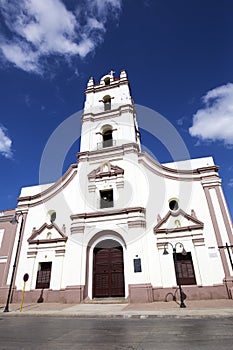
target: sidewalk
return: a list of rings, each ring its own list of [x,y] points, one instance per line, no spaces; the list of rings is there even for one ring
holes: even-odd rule
[[[0,306],[1,317],[20,316],[44,316],[69,317],[112,318],[146,318],[161,317],[182,318],[186,317],[191,318],[202,318],[206,317],[210,318],[233,317],[233,300],[219,300],[185,301],[187,308],[180,308],[178,304],[173,301],[167,302],[156,302],[145,304],[107,303],[109,304],[101,303],[66,304],[56,303],[39,303],[24,304],[21,313],[19,309],[19,304],[10,304],[8,313],[3,313],[4,307]]]

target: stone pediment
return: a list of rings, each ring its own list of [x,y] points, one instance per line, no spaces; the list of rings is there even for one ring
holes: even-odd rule
[[[124,173],[124,169],[123,169],[118,166],[114,165],[109,162],[106,162],[100,166],[99,167],[88,174],[88,179],[91,180],[96,179],[100,179],[104,177],[109,177],[123,175]]]
[[[179,210],[174,212],[173,211],[169,211],[162,220],[159,216],[157,225],[154,228],[154,233],[162,233],[175,232],[188,231],[200,229],[203,229],[204,225],[201,221],[197,219],[193,211],[192,210],[192,215],[186,214],[183,210]]]
[[[29,245],[30,244],[51,243],[61,242],[61,241],[65,242],[67,240],[67,236],[61,231],[57,225],[53,223],[51,224],[44,223],[38,230],[34,228],[32,233],[28,240]]]

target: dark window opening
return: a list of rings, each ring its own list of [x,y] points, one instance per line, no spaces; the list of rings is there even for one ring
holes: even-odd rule
[[[181,254],[183,253],[178,253],[176,254],[177,258],[177,271],[181,285],[196,285],[196,281],[194,269],[192,261],[191,253],[189,252],[188,251],[186,255]],[[173,258],[175,258],[174,256],[173,254]]]
[[[112,130],[108,130],[104,132],[103,135],[103,148],[107,147],[111,147],[113,145],[112,134]]]
[[[178,201],[176,200],[173,200],[169,201],[169,208],[172,210],[178,210],[179,208]]]
[[[141,259],[139,258],[137,258],[133,260],[134,264],[134,271],[135,273],[142,272],[141,263]]]
[[[110,77],[108,77],[104,79],[105,85],[110,85]]]
[[[111,109],[111,98],[110,96],[106,96],[103,98],[104,106],[104,111],[112,110]]]
[[[37,273],[36,288],[37,289],[41,289],[48,288],[50,287],[50,283],[51,273],[52,262],[41,262],[43,263],[39,263],[39,268]]]
[[[104,190],[100,191],[100,208],[106,208],[113,207],[113,190],[111,189],[109,190]]]

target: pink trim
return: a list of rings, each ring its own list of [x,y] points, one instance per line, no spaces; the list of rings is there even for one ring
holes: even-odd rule
[[[122,80],[118,78],[114,78],[114,80],[110,85],[106,85],[96,84],[93,86],[89,88],[88,88],[83,92],[86,94],[91,93],[95,93],[98,89],[98,91],[102,91],[109,90],[113,88],[120,87],[118,86],[127,84],[129,87],[129,83],[127,79],[128,78],[124,78],[124,80]]]
[[[80,285],[76,285],[74,286],[68,286],[64,289],[58,290],[44,289],[43,293],[43,297],[44,303],[55,303],[53,302],[62,303],[75,303],[75,304],[83,302],[84,298],[83,299],[83,294],[84,286]],[[25,303],[37,303],[38,298],[40,297],[41,291],[40,289],[36,289],[29,291],[25,291],[24,300]],[[22,291],[20,290],[15,290],[14,288],[14,291],[13,302],[18,303],[20,303],[22,295]],[[3,294],[1,289],[0,292],[0,301],[5,302],[5,296],[3,300],[2,294]],[[6,292],[4,292],[4,297],[6,294]]]
[[[160,220],[158,224],[154,227],[154,233],[163,233],[176,232],[189,231],[199,229],[203,229],[204,225],[203,222],[202,222],[196,218],[186,213],[181,209],[180,208],[177,212],[169,211],[168,212],[163,219]],[[175,217],[179,216],[180,215],[184,217],[189,221],[193,222],[196,225],[180,227],[168,228],[160,228],[162,225],[166,223],[170,216]]]
[[[34,229],[32,235],[28,238],[28,242],[29,244],[36,243],[46,243],[63,241],[67,241],[67,237],[68,238],[59,228],[55,223],[51,224],[44,223],[41,227],[37,230]],[[49,239],[39,240],[34,239],[39,236],[44,229],[48,229],[50,230],[54,227],[61,237],[61,238]]]
[[[124,170],[118,166],[115,166],[108,162],[107,161],[108,167],[108,171],[106,172],[103,171],[103,165],[99,166],[98,168],[94,170],[90,173],[88,175],[88,179],[95,179],[99,178],[115,176],[119,175],[123,175],[124,174]]]
[[[195,175],[195,177],[192,177],[191,180],[196,181],[194,180],[199,180],[203,179],[203,176],[207,177],[209,173],[217,173],[213,175],[215,175],[218,179],[218,175],[217,175],[219,167],[215,165],[206,167],[188,170],[176,169],[170,168],[159,163],[154,160],[149,154],[142,152],[139,155],[139,162],[143,162],[145,166],[147,164],[145,160],[149,161],[155,167],[167,172],[167,173],[181,175]],[[179,178],[175,177],[175,179],[181,180],[190,180],[190,176],[189,178],[182,177],[179,179]],[[167,177],[167,175],[163,173],[162,174],[158,173],[158,174],[163,175]],[[150,168],[149,163],[148,166]]]
[[[179,296],[177,292],[177,287],[169,288],[153,287],[149,284],[140,284],[136,285],[130,285],[129,289],[131,297],[129,300],[130,303],[147,303],[159,301],[172,301],[173,296],[174,294],[179,302]],[[81,286],[68,286],[67,288],[60,290],[51,290],[45,289],[43,293],[43,297],[46,309],[46,303],[54,302],[61,303],[74,303],[76,304],[84,302],[84,286],[80,285]],[[186,295],[188,300],[198,300],[221,299],[229,299],[230,296],[228,295],[226,286],[223,284],[220,285],[206,286],[182,286],[182,289]],[[41,293],[41,290],[38,289],[25,292],[25,303],[36,303]],[[5,303],[8,290],[7,288],[0,288],[0,302]],[[20,303],[22,292],[21,290],[15,290],[14,293],[13,302]],[[229,286],[229,290],[233,293],[233,288]]]
[[[135,212],[139,212],[145,214],[146,210],[145,208],[141,207],[128,207],[130,208],[118,209],[112,209],[100,211],[92,212],[87,213],[73,214],[70,216],[72,220],[77,219],[82,219],[98,217],[108,216],[124,214],[127,214]]]
[[[86,161],[99,160],[104,161],[104,159],[108,160],[109,159],[109,155],[117,155],[121,156],[127,153],[138,153],[139,151],[139,147],[137,143],[126,143],[128,144],[119,145],[121,146],[107,147],[102,149],[96,150],[79,152],[77,155],[79,161]]]
[[[2,263],[1,262],[0,281],[0,287],[1,289],[6,287],[7,285],[7,280],[9,272],[11,265],[12,255],[15,238],[16,237],[17,225],[12,225],[11,221],[15,216],[15,209],[11,209],[13,210],[4,210],[2,216],[0,216],[0,229],[4,229],[4,233],[1,246],[0,249],[0,254],[2,257],[6,257],[6,262]],[[5,303],[6,299],[6,297],[4,301]]]
[[[132,114],[134,113],[134,109],[132,104],[124,104],[126,105],[121,105],[120,107],[106,111],[102,111],[97,113],[88,112],[83,114],[82,117],[82,123],[88,121],[94,121],[109,120],[110,116],[112,118],[110,119],[117,118],[123,113],[128,112]]]
[[[93,276],[89,276],[89,267],[90,251],[90,246],[88,245],[86,249],[86,268],[85,279],[84,294],[84,298],[85,300],[88,296],[88,290],[90,278],[91,277]]]
[[[43,203],[47,201],[63,190],[71,181],[75,176],[77,173],[77,171],[74,171],[70,178],[64,183],[63,183],[67,178],[73,170],[77,168],[77,164],[72,164],[64,175],[54,184],[44,191],[32,196],[19,197],[17,200],[19,201],[17,202],[30,201],[35,200],[47,195],[48,194],[54,190],[60,185],[63,185],[50,195],[42,200],[39,200],[39,201],[35,203],[30,203],[26,205],[30,206],[28,207],[37,205]],[[19,203],[18,208],[19,208],[25,204],[23,204]]]
[[[130,284],[129,287],[129,302],[132,303],[148,303],[153,301],[152,286],[150,283],[146,283],[144,284]]]
[[[220,189],[220,187],[216,187],[217,198],[218,198],[219,203],[223,218],[227,232],[230,244],[233,245],[233,241],[232,228],[227,215],[226,208],[228,208],[224,206],[223,198]]]
[[[198,300],[221,299],[228,299],[229,297],[228,295],[226,286],[223,284],[219,285],[207,286],[199,286],[195,285],[189,286],[182,286],[182,289],[185,294],[187,298],[187,302],[189,300]],[[179,303],[179,293],[177,287],[167,288],[159,288],[153,287],[153,301],[172,301],[173,299],[173,294],[176,298]]]
[[[21,235],[21,239],[19,247],[18,255],[16,265],[15,273],[13,283],[13,287],[15,284],[15,282],[18,271],[18,267],[21,254],[21,249],[24,235],[26,223],[27,215],[29,213],[25,212],[27,213],[23,213],[23,217],[24,221],[23,223]],[[13,288],[12,297],[13,295],[14,290]]]
[[[218,246],[223,246],[223,244],[219,228],[213,205],[209,191],[210,188],[208,187],[204,187],[204,191],[206,196],[207,202],[209,209],[210,214],[214,230]],[[222,249],[219,250],[222,262],[225,275],[225,277],[229,277],[230,275],[229,267],[227,261],[225,253],[226,252]]]

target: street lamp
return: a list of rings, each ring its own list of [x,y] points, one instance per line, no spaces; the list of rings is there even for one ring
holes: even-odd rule
[[[167,249],[167,246],[170,244],[173,250],[174,261],[176,277],[179,290],[180,296],[180,308],[186,308],[186,306],[184,303],[184,299],[182,290],[180,280],[178,268],[177,263],[177,253],[176,248],[178,244],[181,249],[182,247],[182,255],[186,255],[187,253],[182,243],[178,242],[173,246],[173,244],[169,242],[167,242],[166,244],[165,242],[164,248],[163,255],[168,255],[169,253]]]
[[[15,214],[15,216],[13,220],[12,219],[12,224],[17,223],[18,223],[18,219],[21,215],[22,216],[19,233],[18,241],[16,251],[15,258],[13,266],[11,278],[8,294],[6,304],[4,310],[4,312],[9,312],[9,306],[12,290],[13,283],[14,279],[15,271],[17,263],[19,250],[20,246],[22,232],[24,220],[24,217],[22,212],[19,212],[17,218]]]

